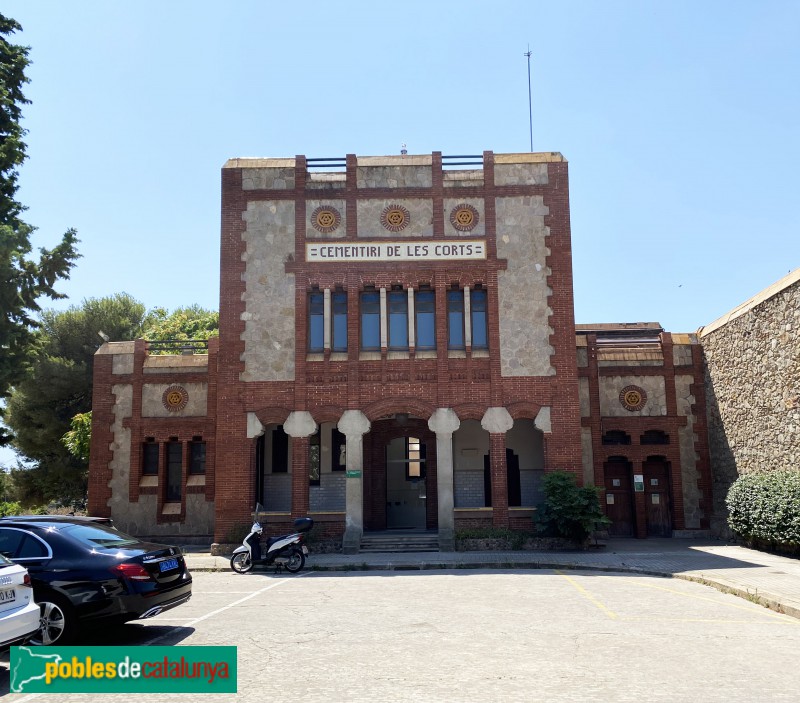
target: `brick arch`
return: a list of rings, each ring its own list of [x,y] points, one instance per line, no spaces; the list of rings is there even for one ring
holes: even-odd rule
[[[369,404],[361,410],[371,422],[398,412],[406,412],[417,417],[428,420],[436,409],[432,406],[416,398],[402,397],[384,398]]]
[[[483,417],[487,409],[486,406],[476,403],[464,403],[453,406],[453,410],[461,421],[466,420],[475,420],[480,421]]]
[[[288,417],[291,411],[287,408],[276,406],[271,406],[256,410],[255,412],[256,416],[264,427],[275,424],[279,425],[283,425]]]
[[[528,401],[520,401],[506,406],[509,413],[514,420],[521,419],[528,419],[535,420],[542,407],[535,403]]]
[[[330,406],[321,406],[310,411],[316,423],[320,425],[325,422],[338,423],[345,411],[345,407],[329,405]]]

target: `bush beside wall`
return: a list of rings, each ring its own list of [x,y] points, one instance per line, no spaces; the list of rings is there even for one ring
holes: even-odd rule
[[[726,502],[729,513],[728,524],[733,532],[753,545],[795,553],[800,553],[800,471],[774,471],[761,473],[750,473],[740,476],[733,484],[728,492]]]

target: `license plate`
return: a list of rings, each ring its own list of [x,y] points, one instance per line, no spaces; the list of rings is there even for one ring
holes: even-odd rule
[[[303,544],[302,549],[304,555],[308,555],[308,548],[304,545]]]
[[[0,590],[0,603],[7,603],[12,602],[16,600],[16,594],[15,589],[7,589],[3,590]]]
[[[168,559],[160,562],[159,567],[161,572],[163,572],[178,568],[178,560],[173,558],[174,559]]]

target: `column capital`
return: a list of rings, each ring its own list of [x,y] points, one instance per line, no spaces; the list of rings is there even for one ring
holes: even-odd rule
[[[337,429],[347,436],[354,435],[361,436],[370,431],[371,423],[361,410],[346,410],[337,423]]]
[[[460,428],[460,421],[455,411],[450,408],[437,408],[427,422],[430,430],[437,434],[451,434]]]
[[[292,437],[307,437],[312,435],[317,431],[317,426],[310,412],[306,411],[292,411],[289,415],[283,425],[284,432]]]
[[[487,409],[481,421],[482,428],[491,434],[503,434],[513,427],[514,421],[507,409],[504,407],[494,407]]]
[[[247,438],[252,439],[261,435],[264,433],[265,429],[264,425],[260,421],[255,412],[247,412]]]
[[[542,406],[534,422],[536,428],[544,433],[552,433],[551,416],[551,410],[550,406]]]

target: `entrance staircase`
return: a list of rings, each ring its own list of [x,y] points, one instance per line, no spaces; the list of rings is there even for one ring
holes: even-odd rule
[[[372,532],[364,533],[360,545],[360,553],[396,553],[419,552],[439,552],[438,533],[434,532],[404,532],[386,531],[384,532]]]

